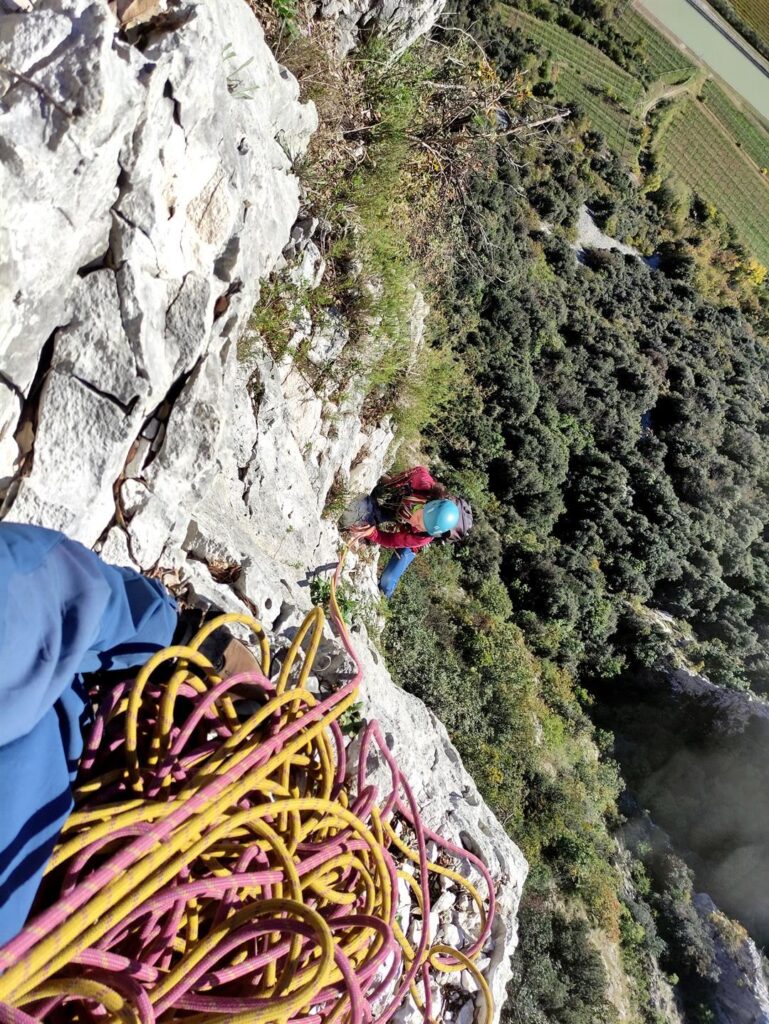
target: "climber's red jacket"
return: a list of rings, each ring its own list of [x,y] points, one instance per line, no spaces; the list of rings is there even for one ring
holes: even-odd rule
[[[431,475],[425,466],[417,466],[389,480],[387,484],[378,486],[373,495],[380,505],[385,505],[388,498],[392,502],[394,496],[400,492],[404,497],[425,503],[434,499],[437,482]],[[401,523],[396,530],[386,528],[383,524],[379,526],[366,538],[369,542],[386,548],[419,550],[432,542],[435,538],[428,534],[414,531],[408,523]],[[385,502],[381,499],[386,494]]]

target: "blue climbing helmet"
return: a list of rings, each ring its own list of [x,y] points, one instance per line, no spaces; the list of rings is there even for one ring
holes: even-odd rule
[[[432,536],[439,536],[454,529],[460,521],[460,510],[453,500],[446,499],[429,501],[424,507],[424,522],[426,532]]]

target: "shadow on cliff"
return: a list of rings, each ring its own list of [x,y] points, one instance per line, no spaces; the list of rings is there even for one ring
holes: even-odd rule
[[[596,688],[596,721],[615,733],[615,756],[639,802],[671,837],[679,851],[696,873],[695,888],[707,891],[725,912],[743,922],[759,945],[769,948],[769,707],[747,695],[721,690],[696,676],[655,673]]]

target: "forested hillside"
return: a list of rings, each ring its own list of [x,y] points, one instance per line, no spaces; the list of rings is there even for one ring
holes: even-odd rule
[[[653,271],[638,260],[613,254],[592,255],[580,266],[563,236],[532,232],[526,209],[512,206],[503,186],[528,185],[507,165],[481,201],[499,217],[489,241],[510,255],[489,285],[471,272],[457,284],[462,296],[476,295],[478,323],[459,348],[473,381],[449,426],[436,441],[441,456],[460,473],[484,474],[474,482],[496,499],[486,518],[499,541],[499,568],[524,622],[533,628],[537,648],[574,668],[602,675],[619,673],[637,647],[630,608],[637,601],[650,603],[690,622],[698,638],[698,658],[714,680],[763,688],[767,666],[760,642],[766,639],[768,550],[763,532],[766,519],[767,352],[754,323],[737,310],[707,301],[693,285],[685,266]],[[529,194],[552,214],[549,189],[561,200],[561,185],[554,176],[533,182]],[[588,155],[568,170],[580,184],[593,173]],[[475,547],[489,542],[478,536],[467,557],[477,564]]]
[[[512,1021],[610,1021],[613,1010],[598,995],[606,981],[596,949],[618,937],[635,1014],[649,1022],[667,1019],[649,1002],[648,989],[656,961],[674,978],[692,1021],[708,1020],[709,988],[717,977],[712,946],[692,908],[692,875],[671,850],[634,861],[631,898],[611,841],[621,784],[610,761],[595,760],[595,744],[609,743],[589,722],[590,690],[596,680],[615,682],[657,661],[667,645],[644,610],[659,609],[680,619],[692,633],[684,656],[718,683],[766,692],[769,553],[768,289],[726,222],[695,195],[686,207],[664,177],[638,181],[577,103],[560,102],[534,84],[515,116],[554,120],[543,129],[495,148],[465,194],[461,228],[467,246],[443,295],[444,330],[435,344],[452,343],[464,384],[426,433],[427,450],[446,478],[473,501],[479,520],[454,572],[447,551],[425,555],[397,599],[385,640],[400,681],[437,708],[491,801],[534,863],[524,915],[518,981],[511,994]],[[457,23],[481,41],[503,78],[527,69],[535,84],[542,56],[535,42],[508,28],[493,4],[466,2],[455,13]],[[561,4],[562,21],[622,60],[629,71],[643,75],[641,57],[612,29],[606,3]],[[613,252],[574,253],[574,225],[585,202],[603,225],[657,257],[649,261]]]
[[[678,226],[666,209],[665,183],[652,192],[642,191],[578,111],[525,147],[497,149],[486,174],[473,177],[462,222],[471,258],[457,260],[446,324],[466,382],[428,438],[432,449],[481,508],[481,524],[462,554],[463,584],[472,591],[498,572],[515,607],[515,615],[537,652],[584,676],[615,677],[637,659],[648,665],[658,652],[634,611],[642,604],[660,608],[689,623],[696,638],[688,653],[715,681],[765,690],[769,555],[765,527],[769,512],[767,480],[769,291],[732,268],[712,278],[712,250],[720,244],[724,264],[747,259],[733,240],[726,243],[696,198]],[[617,229],[632,221],[659,255],[651,264],[615,253],[589,252],[578,261],[568,239],[580,205],[610,210]],[[478,4],[469,3],[466,17],[505,73],[526,65],[531,45]]]
[[[705,77],[622,3],[605,0],[523,0],[514,9],[488,0],[453,0],[435,33],[395,61],[375,42],[339,71],[297,33],[283,56],[320,106],[322,132],[304,173],[309,203],[328,224],[327,278],[309,302],[341,306],[360,330],[354,339],[355,367],[370,364],[364,413],[392,416],[399,432],[401,469],[419,457],[472,504],[477,520],[468,542],[457,549],[435,545],[419,557],[387,609],[383,642],[392,676],[436,710],[487,800],[532,865],[521,910],[520,946],[506,1016],[514,1024],[577,1024],[680,1021],[671,1008],[677,1000],[691,1024],[711,1024],[719,970],[711,925],[695,910],[693,874],[669,843],[648,841],[612,756],[612,738],[591,720],[598,687],[618,687],[670,654],[659,612],[677,619],[678,657],[726,686],[765,692],[769,561],[769,446],[766,270],[713,202],[681,188],[660,156],[678,108],[667,89],[700,90]],[[291,345],[294,310],[308,299],[278,289],[260,312],[258,326],[279,358],[291,353],[303,372],[316,372]],[[635,248],[638,256],[579,248],[576,225],[586,206],[601,228]],[[747,140],[751,175],[765,143],[755,123],[711,90],[706,101]],[[427,343],[414,358],[407,344],[414,283],[432,307]],[[322,369],[329,393],[344,394],[352,364],[348,355]],[[553,60],[553,39],[573,60]],[[332,517],[345,502],[341,492],[328,503]]]

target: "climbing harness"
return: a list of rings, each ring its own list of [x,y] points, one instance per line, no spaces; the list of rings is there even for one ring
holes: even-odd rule
[[[469,971],[482,995],[486,1024],[493,1016],[492,996],[475,962],[489,938],[495,907],[494,887],[486,866],[474,854],[440,838],[423,824],[414,796],[374,721],[366,726],[358,742],[355,765],[340,721],[355,701],[363,671],[336,602],[340,563],[331,589],[330,612],[356,668],[354,678],[321,700],[307,688],[325,622],[321,608],[312,609],[297,632],[273,682],[270,677],[271,650],[261,624],[246,615],[224,615],[207,623],[187,647],[171,647],[151,658],[134,680],[120,682],[103,696],[81,763],[73,811],[43,881],[44,908],[0,952],[0,1024],[120,1022],[124,1024],[260,1024],[387,1023],[406,999],[412,999],[428,1023],[433,1020],[434,973]],[[435,941],[431,931],[431,902],[441,877],[462,888],[478,910],[479,933],[460,950]],[[258,641],[261,669],[221,679],[199,648],[214,630],[236,622],[250,629]],[[380,794],[366,776],[373,747],[389,772],[389,786]],[[440,854],[428,861],[427,843],[434,843]],[[467,875],[483,879],[483,896]],[[402,921],[405,898],[412,929]]]

